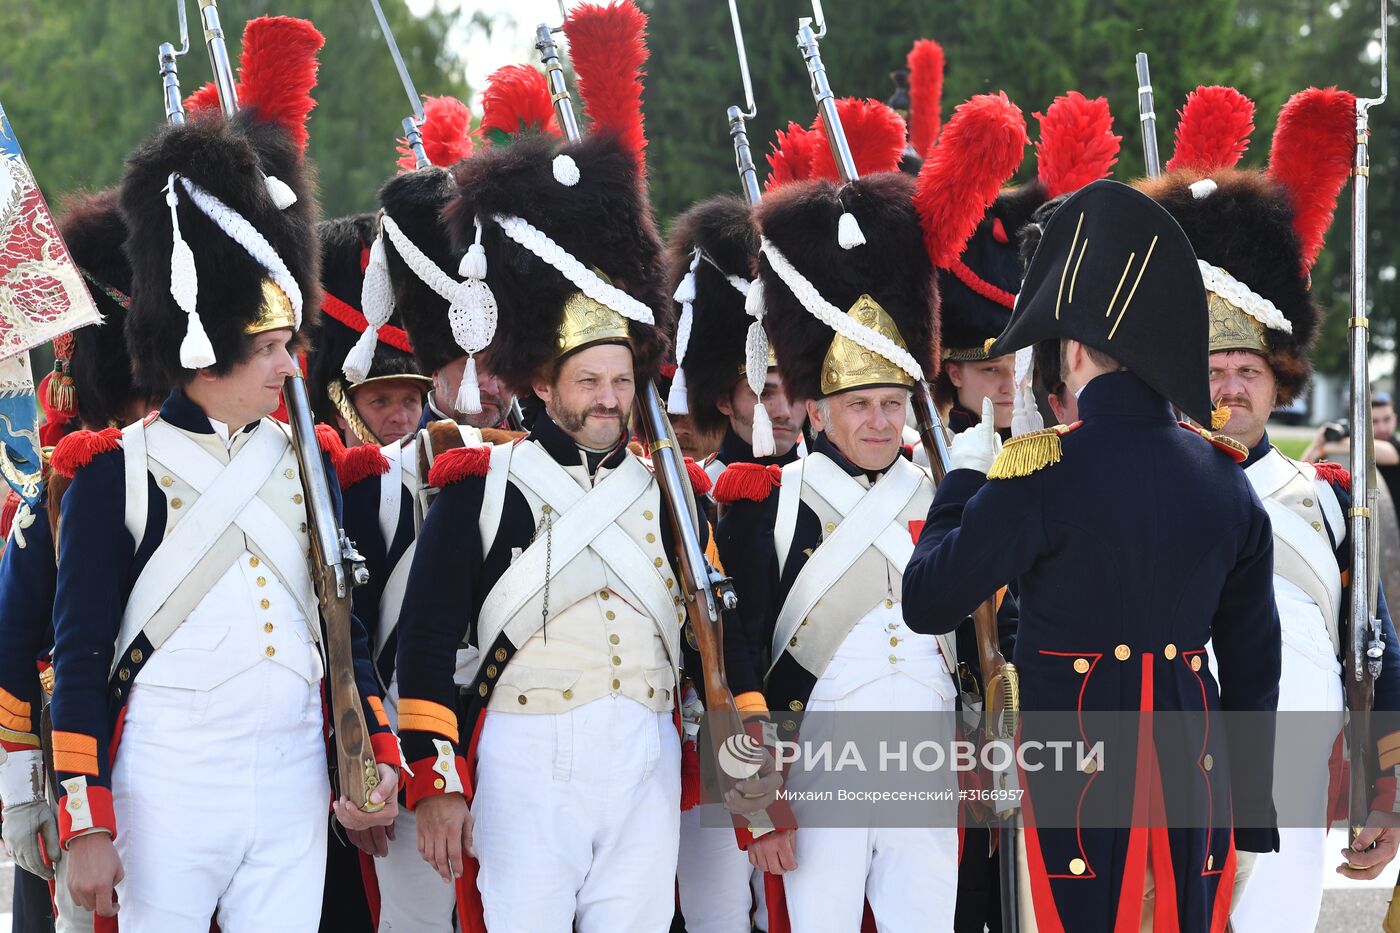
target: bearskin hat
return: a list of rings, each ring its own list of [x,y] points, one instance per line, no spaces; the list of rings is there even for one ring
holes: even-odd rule
[[[321,222],[317,228],[321,254],[322,314],[312,335],[307,364],[308,390],[316,420],[334,425],[337,411],[345,415],[342,405],[348,405],[351,383],[344,372],[345,360],[370,325],[359,307],[366,266],[376,234],[375,215],[365,213]],[[407,335],[396,312],[387,323],[379,327],[366,380],[410,377],[428,383],[416,367]],[[360,437],[366,443],[379,443],[371,437]],[[355,418],[347,418],[354,428]]]
[[[202,114],[181,125],[163,127],[129,156],[119,201],[129,229],[125,248],[132,266],[132,300],[126,340],[140,383],[150,386],[181,386],[205,365],[222,374],[245,357],[249,344],[248,330],[260,322],[266,302],[280,307],[279,315],[303,328],[313,321],[319,300],[315,189],[299,148],[286,126],[260,120],[246,111],[230,122],[217,113]]]
[[[611,284],[650,310],[654,324],[629,320],[628,329],[638,380],[654,378],[665,357],[674,312],[663,293],[662,247],[634,154],[619,134],[597,131],[582,140],[561,145],[544,135],[525,136],[507,146],[492,146],[456,166],[457,196],[442,214],[459,256],[476,240],[476,223],[479,218],[487,267],[485,279],[500,309],[495,337],[482,355],[486,366],[518,393],[528,390],[534,377],[556,358],[556,344],[566,301],[580,289],[558,269],[506,234],[499,220],[510,217],[524,221],[578,261],[582,267],[600,272]]]
[[[749,205],[739,196],[720,195],[698,203],[675,220],[667,246],[668,289],[683,306],[675,343],[682,388],[673,392],[668,409],[673,413],[689,413],[698,430],[708,433],[724,427],[726,419],[716,406],[720,399],[727,398],[745,374],[747,332],[754,319],[745,312],[745,298],[760,240]],[[686,396],[686,409],[675,405],[682,393]],[[688,331],[684,320],[688,303],[690,318]]]
[[[1233,88],[1203,87],[1192,94],[1183,109],[1169,171],[1155,179],[1137,181],[1136,186],[1167,209],[1192,241],[1211,297],[1211,348],[1216,349],[1254,349],[1264,354],[1275,374],[1279,405],[1287,405],[1306,390],[1313,370],[1308,356],[1323,313],[1310,294],[1309,272],[1320,250],[1340,192],[1349,174],[1353,152],[1355,97],[1343,91],[1312,88],[1295,94],[1281,110],[1266,171],[1236,169],[1252,125],[1252,105]],[[1261,336],[1255,347],[1221,333],[1222,320],[1243,321],[1242,314],[1255,321],[1246,328]]]
[[[131,268],[122,248],[127,230],[119,209],[119,191],[114,188],[95,193],[78,193],[67,197],[57,221],[62,238],[84,277],[103,322],[76,330],[72,335],[67,366],[73,389],[71,404],[63,406],[67,415],[76,414],[83,425],[98,429],[121,423],[133,403],[164,392],[166,386],[137,387],[125,343],[124,326],[131,293]]]

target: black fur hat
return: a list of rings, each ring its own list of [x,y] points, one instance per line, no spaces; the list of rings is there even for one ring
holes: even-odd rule
[[[486,280],[499,308],[497,331],[483,355],[484,365],[518,393],[529,389],[533,378],[557,358],[557,339],[566,301],[579,290],[561,272],[506,235],[493,216],[516,216],[542,232],[585,267],[598,270],[616,287],[651,310],[654,324],[627,323],[638,381],[655,377],[666,356],[668,333],[674,329],[672,303],[663,291],[662,247],[635,157],[613,133],[597,131],[580,141],[561,144],[550,136],[525,136],[507,146],[490,146],[453,168],[459,192],[443,214],[459,256],[475,239],[475,218],[481,218],[487,266]]]
[[[1195,170],[1179,169],[1153,179],[1139,181],[1134,185],[1166,208],[1189,237],[1198,258],[1223,269],[1276,306],[1291,325],[1292,333],[1272,328],[1267,330],[1268,360],[1277,380],[1278,404],[1287,405],[1305,390],[1313,373],[1308,354],[1315,339],[1322,312],[1312,298],[1302,260],[1303,249],[1294,224],[1294,210],[1287,187],[1260,171],[1220,169],[1208,174],[1215,187],[1207,194],[1194,193],[1191,186],[1207,177]]]
[[[131,294],[131,269],[122,248],[127,229],[119,211],[117,188],[94,193],[79,193],[69,196],[56,223],[74,261],[82,271],[88,288],[103,319],[100,324],[79,329],[72,334],[72,350],[68,365],[74,388],[77,415],[83,424],[95,430],[122,422],[133,402],[164,393],[165,386],[137,387],[133,377],[123,329]]]
[[[915,180],[901,173],[889,172],[869,175],[843,186],[827,180],[793,182],[769,193],[755,211],[762,233],[829,303],[845,314],[864,293],[874,299],[892,319],[913,358],[927,376],[937,358],[938,297],[931,262],[923,244],[920,223],[912,199]],[[766,329],[790,396],[815,399],[821,397],[823,361],[836,333],[806,310],[776,273],[766,252],[758,260]],[[843,212],[855,217],[866,244],[845,250],[838,244],[838,225]]]
[[[322,313],[311,338],[307,366],[308,389],[314,414],[319,421],[334,424],[337,411],[345,414],[332,396],[336,395],[348,406],[350,384],[343,371],[345,359],[368,326],[359,307],[365,265],[378,229],[374,214],[365,213],[320,222],[317,227],[321,258]],[[418,371],[397,311],[379,331],[367,380],[412,377],[427,382]],[[361,436],[361,441],[378,443],[374,438]],[[347,418],[354,428],[355,419]]]
[[[450,172],[442,167],[430,166],[398,175],[385,183],[378,194],[381,208],[426,257],[455,280],[464,248],[454,249],[442,211],[456,193]],[[401,316],[421,372],[429,375],[466,354],[453,337],[449,321],[449,303],[411,271],[387,234],[383,238],[385,255],[393,290],[395,313]]]
[[[195,116],[183,125],[163,127],[129,155],[119,201],[129,229],[125,249],[132,266],[132,302],[127,324],[127,343],[140,383],[156,386],[177,386],[191,379],[194,369],[182,364],[181,346],[194,322],[172,294],[172,218],[165,194],[172,173],[178,176],[175,187],[180,234],[191,253],[198,280],[197,317],[213,351],[213,371],[223,373],[245,358],[250,341],[246,330],[258,320],[264,304],[264,282],[273,279],[270,271],[203,211],[182,181],[188,181],[236,212],[262,236],[282,262],[295,288],[283,290],[294,306],[293,291],[300,291],[302,331],[313,322],[319,304],[318,253],[315,236],[316,206],[313,181],[296,145],[282,126],[258,121],[247,111],[228,123],[218,112]],[[296,196],[293,204],[280,210],[268,188],[268,175],[280,180]]]
[[[717,406],[718,401],[728,397],[744,374],[747,332],[753,320],[745,311],[745,295],[729,281],[730,276],[747,282],[751,278],[760,240],[749,205],[737,195],[720,195],[698,203],[675,220],[667,247],[668,290],[674,294],[693,264],[696,249],[702,250],[700,261],[695,265],[691,331],[681,366],[688,398],[688,413],[699,430],[707,433],[721,428],[728,422]]]

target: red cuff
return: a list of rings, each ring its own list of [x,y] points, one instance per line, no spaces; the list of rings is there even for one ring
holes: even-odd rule
[[[1394,775],[1378,778],[1375,783],[1374,793],[1369,810],[1390,813],[1395,811],[1397,788],[1397,780]]]
[[[398,741],[395,735],[389,731],[375,733],[371,734],[371,743],[376,762],[380,764],[390,765],[396,768],[401,767],[402,761]]]
[[[449,778],[436,768],[439,758],[431,757],[421,759],[411,764],[413,775],[405,781],[406,805],[411,810],[415,809],[418,803],[425,798],[452,792],[461,792],[470,800],[471,790],[467,775],[465,759],[459,754],[452,758],[455,766],[456,783],[452,788],[448,788]]]
[[[84,786],[75,792],[65,793],[60,799],[58,809],[60,840],[62,848],[66,850],[71,840],[94,829],[106,830],[115,841],[117,833],[114,808],[110,789],[98,786]]]

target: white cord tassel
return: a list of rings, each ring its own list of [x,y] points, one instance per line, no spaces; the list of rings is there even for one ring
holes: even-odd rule
[[[343,362],[342,370],[352,385],[358,385],[367,379],[372,369],[378,341],[378,329],[387,322],[393,311],[393,299],[383,242],[382,233],[372,244],[363,282],[361,296],[361,308],[368,326],[361,334]]]
[[[843,212],[840,216],[838,223],[838,243],[842,249],[848,250],[865,245],[866,240],[860,227],[854,215],[848,212]]]
[[[487,258],[481,241],[482,237],[482,226],[478,216],[474,219],[475,227],[475,240],[460,260],[458,273],[465,278],[484,280],[487,274]]]
[[[180,346],[180,363],[186,369],[199,369],[216,365],[216,355],[197,311],[198,279],[194,256],[188,244],[183,238],[178,219],[178,193],[175,186],[176,175],[169,175],[165,198],[171,214],[172,229],[171,279],[170,290],[176,304],[187,314],[187,329]]]
[[[552,160],[552,172],[556,181],[565,186],[571,187],[577,184],[581,177],[580,171],[576,162],[572,157],[566,154],[559,154]]]
[[[667,411],[671,414],[689,414],[687,381],[683,367],[693,326],[694,316],[693,303],[697,297],[696,282],[696,272],[702,255],[697,247],[686,275],[681,280],[672,298],[683,305],[677,328],[676,349],[677,367],[667,399]]]
[[[264,179],[265,185],[270,196],[278,210],[285,210],[297,203],[298,198],[294,191],[285,183],[275,176],[267,175]]]
[[[751,442],[755,457],[767,457],[775,455],[775,445],[771,420],[762,402],[763,389],[767,376],[769,346],[762,320],[758,319],[751,324],[746,335],[746,377],[750,388],[758,399],[754,407]]]
[[[478,414],[482,411],[481,397],[476,364],[474,355],[469,355],[467,361],[454,405],[458,413],[471,415]]]

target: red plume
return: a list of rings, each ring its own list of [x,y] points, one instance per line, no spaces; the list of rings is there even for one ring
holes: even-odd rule
[[[619,0],[606,6],[591,4],[582,5],[571,12],[563,27],[570,44],[569,52],[586,112],[594,129],[616,132],[637,161],[639,170],[645,171],[644,151],[646,144],[641,107],[643,67],[648,57],[646,42],[646,15],[630,0]]]
[[[864,175],[897,170],[905,148],[906,122],[891,108],[882,102],[856,98],[842,98],[836,102],[838,117],[844,130],[858,175]],[[823,118],[819,114],[812,126],[815,142],[811,150],[810,177],[835,179],[839,177],[831,148],[827,145]]]
[[[927,251],[934,265],[946,268],[956,260],[1005,181],[1012,177],[1021,163],[1023,151],[1028,142],[1023,114],[1003,93],[977,95],[957,107],[925,161],[917,180],[915,205],[919,213]]]
[[[945,66],[943,49],[933,39],[922,39],[915,42],[906,59],[910,77],[910,103],[909,122],[910,144],[919,156],[924,157],[936,142],[941,122],[941,101]]]
[[[1293,95],[1280,111],[1270,153],[1268,174],[1289,189],[1294,209],[1294,227],[1301,241],[1304,270],[1310,270],[1324,243],[1324,235],[1332,220],[1338,197],[1350,174],[1354,155],[1356,98],[1353,94],[1333,88],[1310,88]]]
[[[317,83],[317,54],[324,45],[324,37],[311,21],[287,16],[263,16],[247,21],[243,32],[237,89],[240,106],[245,109],[256,109],[262,118],[285,127],[300,150],[304,152],[309,138],[306,126],[311,110],[317,105],[311,94]],[[184,103],[188,115],[219,107],[216,87],[211,83],[203,86],[187,97]]]
[[[1235,88],[1224,86],[1201,86],[1189,94],[1179,116],[1172,159],[1166,163],[1166,170],[1189,169],[1206,174],[1237,165],[1248,147],[1250,135],[1254,128],[1254,103]]]
[[[1076,190],[1106,176],[1116,162],[1121,138],[1112,132],[1112,117],[1107,100],[1101,96],[1090,101],[1077,91],[1070,91],[1065,96],[1057,97],[1044,114],[1034,113],[1041,126],[1040,141],[1036,143],[1039,180],[1051,198]]]
[[[811,177],[811,166],[813,150],[817,145],[826,146],[825,140],[813,131],[790,121],[786,130],[779,130],[767,156],[770,170],[764,189],[770,190],[792,181],[804,180]]]
[[[471,133],[471,115],[467,106],[454,96],[424,98],[424,121],[420,129],[424,148],[430,162],[434,166],[449,167],[469,156],[472,150]],[[415,168],[415,158],[405,139],[400,137],[398,148],[399,157],[397,164],[402,170],[410,171]]]
[[[544,75],[529,65],[516,64],[501,67],[491,74],[483,94],[483,115],[478,131],[482,139],[492,142],[500,142],[523,132],[547,132],[555,136],[559,135],[549,89]]]

